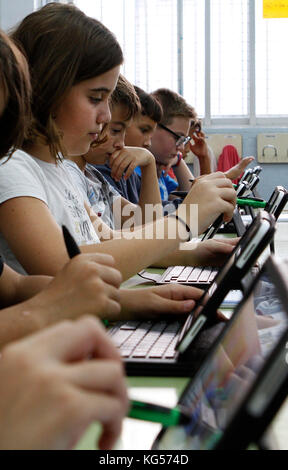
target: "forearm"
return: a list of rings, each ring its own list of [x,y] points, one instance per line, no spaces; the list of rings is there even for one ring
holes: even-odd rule
[[[194,177],[192,173],[187,165],[183,159],[182,159],[177,167],[173,168],[173,170],[178,182],[178,190],[181,191],[189,191],[191,187],[191,182],[188,180],[194,179]]]
[[[16,292],[15,303],[23,302],[33,297],[47,287],[50,283],[53,277],[45,276],[22,276],[18,283]]]
[[[199,264],[199,259],[197,259],[197,255],[196,250],[197,245],[195,242],[183,243],[181,247],[182,249],[179,248],[172,253],[160,258],[155,262],[151,266],[151,267],[166,268],[170,266],[175,266],[179,265],[182,266],[190,265],[195,266]]]
[[[24,276],[19,274],[6,265],[5,266],[2,275],[0,278],[0,307],[5,308],[18,303],[26,300],[32,297],[46,287],[50,283],[52,278],[47,276]]]
[[[211,161],[208,153],[200,158],[199,159],[200,171],[200,175],[210,174],[211,172]]]
[[[152,221],[153,220],[145,220],[145,210],[147,205],[156,206],[161,206],[161,199],[157,175],[156,164],[153,156],[153,159],[150,164],[146,166],[141,168],[141,187],[139,199],[139,205],[142,211],[142,224]]]
[[[49,315],[48,308],[44,309],[42,307],[35,305],[34,301],[29,300],[0,311],[0,349],[6,344],[19,339],[35,332],[47,326],[52,323],[49,319]]]
[[[119,239],[115,239],[96,245],[86,245],[81,247],[82,253],[89,253],[94,252],[111,254],[115,260],[115,266],[122,274],[124,280],[126,280],[139,271],[151,265],[158,259],[164,257],[167,253],[174,252],[178,247],[181,240],[187,238],[187,233],[183,224],[179,224],[179,231],[177,222],[175,218],[167,218],[167,217],[135,230],[132,234],[125,233],[125,237]]]

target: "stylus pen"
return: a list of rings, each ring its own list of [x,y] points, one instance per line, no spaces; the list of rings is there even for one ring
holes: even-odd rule
[[[132,400],[130,401],[131,407],[129,412],[127,416],[130,418],[160,423],[165,427],[169,427],[181,425],[186,425],[191,423],[191,416],[189,412],[177,406],[174,408],[170,408],[159,405],[138,401]]]
[[[255,208],[265,208],[267,204],[265,201],[258,201],[250,199],[248,199],[242,198],[244,199],[237,198],[237,205],[242,206],[249,206]]]
[[[70,259],[71,259],[79,254],[81,254],[81,252],[76,242],[72,236],[67,228],[63,225],[62,227],[63,235],[66,247],[66,249]]]
[[[70,259],[80,254],[81,254],[81,252],[76,242],[66,226],[63,225],[62,228],[63,235],[67,251],[68,254]],[[109,326],[109,321],[104,319],[102,321],[105,326]]]

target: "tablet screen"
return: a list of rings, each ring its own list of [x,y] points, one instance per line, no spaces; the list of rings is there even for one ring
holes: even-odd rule
[[[287,327],[287,317],[285,309],[279,299],[280,295],[267,272],[263,271],[251,294],[245,302],[240,304],[234,317],[218,344],[211,353],[195,377],[188,386],[179,402],[191,411],[191,423],[187,426],[166,429],[159,439],[157,449],[213,449],[222,436],[230,421],[254,383],[257,376],[267,359]]]
[[[184,349],[188,346],[183,342],[179,348],[179,346],[185,337],[191,330],[197,318],[198,318],[209,299],[215,292],[218,287],[221,286],[221,292],[222,298],[219,299],[219,289],[216,301],[217,299],[218,307],[232,287],[232,281],[235,284],[240,281],[241,277],[239,271],[238,280],[235,272],[233,278],[231,278],[232,269],[235,265],[241,254],[253,239],[259,230],[259,219],[257,217],[247,230],[245,234],[239,241],[237,245],[223,266],[219,271],[209,289],[197,302],[194,308],[185,323],[183,329],[179,338],[177,348],[186,350]],[[255,252],[250,252],[246,259],[247,267],[249,264],[249,257]],[[246,273],[246,269],[242,275],[242,276]],[[212,312],[208,313],[212,315]]]

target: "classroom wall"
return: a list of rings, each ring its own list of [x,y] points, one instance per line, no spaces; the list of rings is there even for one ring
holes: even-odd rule
[[[203,130],[209,134],[241,134],[243,143],[243,156],[254,156],[257,163],[257,135],[265,133],[288,133],[288,128],[284,128],[252,127],[239,128],[226,128],[208,128]],[[270,196],[275,186],[282,185],[288,189],[288,163],[284,164],[269,164],[259,163],[263,169],[260,176],[259,188],[259,192],[262,197],[266,199]]]

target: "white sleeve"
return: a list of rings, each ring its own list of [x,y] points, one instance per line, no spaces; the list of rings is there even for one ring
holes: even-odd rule
[[[45,189],[46,185],[46,180],[41,168],[37,164],[29,155],[24,152],[17,150],[7,162],[4,158],[0,165],[0,204],[10,199],[18,197],[33,197],[41,200],[48,205],[47,193]]]

